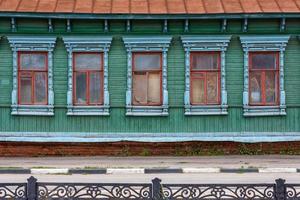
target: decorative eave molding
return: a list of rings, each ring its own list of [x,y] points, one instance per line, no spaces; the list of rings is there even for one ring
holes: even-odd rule
[[[230,35],[221,36],[217,35],[204,35],[200,36],[182,36],[181,38],[185,52],[185,93],[184,97],[185,111],[185,115],[228,115],[227,107],[228,108],[227,102],[226,79],[225,74],[226,76],[226,71],[225,67],[226,63],[225,58],[225,53],[229,44],[231,37]],[[191,83],[190,82],[190,53],[194,51],[194,52],[205,51],[216,51],[220,52],[221,66],[221,87],[220,89],[221,101],[220,105],[191,105],[190,98]]]
[[[108,54],[111,44],[112,40],[112,36],[63,36],[63,40],[65,44],[66,48],[68,52],[68,81],[67,104],[67,115],[80,115],[89,116],[94,115],[109,116],[109,103],[108,78]],[[103,52],[103,72],[104,77],[103,86],[104,94],[103,105],[99,106],[75,106],[73,103],[73,52]]]
[[[126,103],[126,115],[129,116],[168,116],[168,101],[167,78],[167,54],[172,38],[171,36],[124,36],[123,39],[127,52],[127,80]],[[134,52],[149,52],[151,51],[162,52],[162,94],[163,101],[161,106],[133,106],[132,103],[132,54]]]
[[[284,51],[290,38],[290,35],[278,35],[260,36],[254,35],[252,36],[241,36],[240,38],[244,51],[278,51],[282,50]]]
[[[25,35],[12,35],[7,37],[13,52],[13,79],[12,102],[12,110],[11,115],[33,115],[54,116],[54,101],[53,78],[53,51],[55,46],[56,40],[56,36],[45,36],[33,35],[29,36]],[[47,52],[48,58],[47,56],[48,68],[48,105],[19,105],[18,102],[18,51],[31,51],[33,52],[38,51],[43,51]]]
[[[240,38],[242,45],[244,53],[244,87],[243,98],[244,112],[244,116],[282,116],[286,115],[286,96],[284,86],[284,52],[290,38],[290,35],[269,35],[261,36],[254,35],[250,36],[241,36]],[[249,53],[254,51],[279,51],[279,88],[280,102],[278,106],[250,106],[249,103]]]

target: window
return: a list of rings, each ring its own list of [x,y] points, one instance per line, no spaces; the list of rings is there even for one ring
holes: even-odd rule
[[[167,53],[172,38],[169,36],[127,36],[123,38],[127,52],[127,80],[126,103],[126,116],[168,116],[168,101],[167,78]]]
[[[278,96],[279,98],[279,84],[278,86],[279,81],[278,77],[279,73],[279,64],[278,66],[279,55],[277,52],[269,53],[264,53],[250,52],[249,69],[249,104],[252,105],[264,106],[265,105],[278,105],[279,101]]]
[[[108,85],[108,54],[110,46],[113,37],[107,36],[64,36],[63,39],[68,52],[68,81],[67,104],[67,115],[72,116],[76,115],[87,116],[108,116],[110,107]]]
[[[18,73],[19,79],[18,77],[19,83],[19,105],[47,105],[47,95],[48,97],[47,80],[48,75],[47,68],[47,53],[31,53],[19,52],[18,58],[19,68],[18,66],[19,71]]]
[[[102,65],[103,61],[103,57],[101,53],[74,53],[74,69],[73,73],[74,81],[74,105],[103,105],[103,67]]]
[[[228,113],[226,82],[225,78],[226,72],[225,68],[226,62],[226,51],[231,38],[231,36],[182,36],[181,38],[185,52],[185,90],[184,99],[185,115],[227,115]]]
[[[161,58],[161,53],[134,53],[133,56],[133,95],[132,104],[137,106],[142,105],[161,105],[162,103],[161,76],[162,72],[161,71],[162,67]]]
[[[13,79],[12,102],[12,115],[31,115],[54,116],[54,102],[53,79],[53,52],[56,40],[56,37],[48,36],[40,36],[37,35],[33,36],[8,36],[8,40],[11,46],[13,53]]]
[[[284,54],[290,35],[266,35],[264,36],[244,36],[240,37],[244,53],[244,85],[243,100],[244,116],[271,116],[286,115],[286,105],[284,83]]]
[[[191,105],[216,105],[220,104],[220,53],[216,52],[193,52],[191,55],[191,98]]]

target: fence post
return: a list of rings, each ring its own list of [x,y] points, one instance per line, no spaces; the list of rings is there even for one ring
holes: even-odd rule
[[[37,179],[32,176],[28,179],[27,180],[27,199],[30,200],[37,200]]]
[[[158,178],[156,178],[152,180],[152,199],[155,200],[161,200],[163,199],[162,192],[163,192],[161,186],[161,180]]]
[[[286,193],[285,180],[283,179],[276,179],[275,194],[275,196],[276,200],[285,200],[286,198]]]

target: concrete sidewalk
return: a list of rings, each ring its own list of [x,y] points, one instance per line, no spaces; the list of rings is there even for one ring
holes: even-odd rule
[[[234,156],[192,157],[12,157],[0,157],[0,173],[15,173],[48,174],[65,174],[69,173],[84,174],[114,174],[135,173],[139,174],[144,173],[254,173],[293,173],[300,172],[300,156],[288,156],[273,155],[269,156]]]
[[[268,156],[219,156],[179,157],[101,157],[103,156],[95,157],[0,157],[0,168],[20,167],[25,168],[102,168],[146,168],[144,167],[153,168],[181,168],[186,167],[209,168],[215,168],[219,167],[226,168],[294,168],[300,168],[300,156],[291,156],[272,155]]]

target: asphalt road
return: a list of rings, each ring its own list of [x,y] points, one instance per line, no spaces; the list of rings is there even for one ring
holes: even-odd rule
[[[162,179],[162,183],[170,183],[205,184],[216,183],[214,184],[223,183],[274,183],[276,178],[281,178],[286,179],[287,183],[300,183],[300,173],[248,173],[242,174],[220,173],[206,173],[204,174],[132,174],[98,175],[33,175],[41,182],[80,182],[103,183],[150,183],[152,178],[158,177]],[[24,182],[31,175],[26,175],[0,174],[0,183],[17,182]]]

